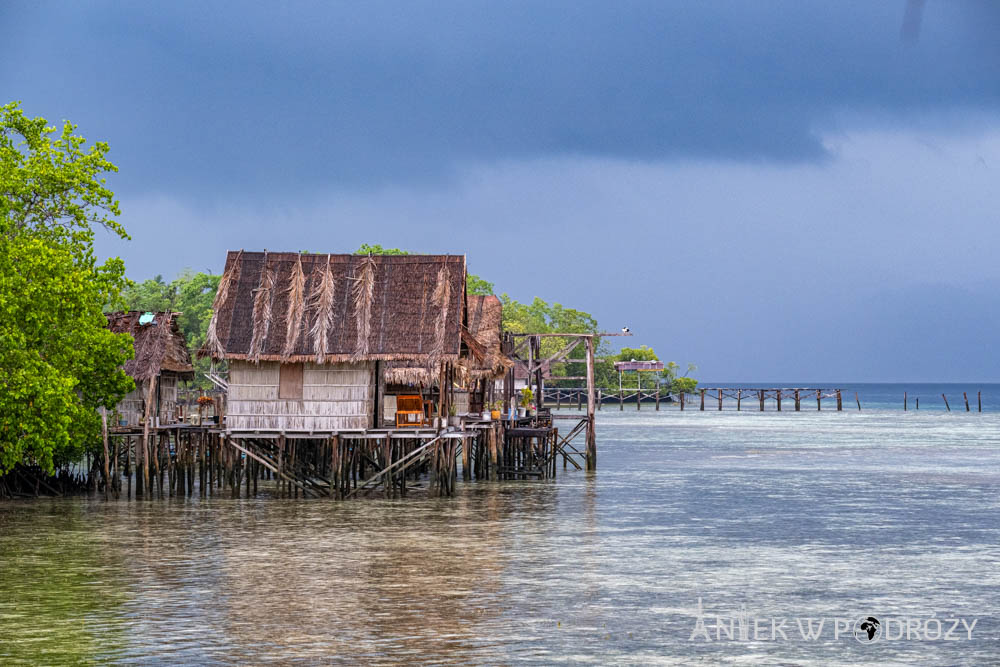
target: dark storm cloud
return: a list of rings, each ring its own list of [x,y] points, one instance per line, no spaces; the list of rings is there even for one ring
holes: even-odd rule
[[[816,132],[832,125],[839,113],[874,115],[996,109],[1000,104],[1000,77],[996,77],[998,12],[989,2],[926,2],[917,38],[905,42],[899,37],[906,4],[903,0],[841,2],[788,0],[782,2],[526,3],[461,2],[221,5],[217,3],[24,5],[3,9],[0,39],[10,45],[0,66],[2,96],[24,100],[28,113],[74,119],[93,137],[109,138],[124,172],[118,183],[130,189],[256,194],[322,187],[440,179],[457,163],[572,155],[650,160],[696,157],[744,160],[813,161],[825,156]]]

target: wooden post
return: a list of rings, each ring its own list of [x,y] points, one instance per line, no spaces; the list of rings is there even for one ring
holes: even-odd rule
[[[982,412],[981,390],[980,389],[977,393],[978,408],[978,412]]]
[[[636,396],[637,406],[637,410],[641,410],[641,397],[642,399],[641,390],[641,372],[636,370],[637,376],[637,391]]]
[[[144,494],[149,494],[149,464],[148,460],[149,446],[150,426],[151,414],[155,397],[155,384],[156,378],[155,376],[147,380],[148,385],[146,401],[142,451],[143,449],[143,490]]]
[[[700,411],[704,411],[705,409],[705,393],[706,391],[703,387],[700,391]]]
[[[599,390],[598,393],[597,410],[601,410],[601,408],[603,401],[603,390]],[[582,396],[582,393],[578,393],[578,396]],[[579,403],[578,405],[578,410],[579,408]]]
[[[919,410],[919,397],[917,397],[915,401],[915,406],[916,410]]]
[[[821,401],[822,397],[820,389],[817,389],[816,392],[817,406],[817,410],[820,411],[821,409]]]
[[[655,393],[655,410],[659,412],[660,406],[660,386],[658,382]]]
[[[842,396],[841,389],[836,389],[837,407],[837,411],[842,411]],[[859,404],[859,410],[860,408],[860,402]],[[857,392],[856,397],[857,399]]]
[[[737,389],[737,411],[741,411],[742,388],[738,388],[740,389]]]
[[[950,412],[950,406],[948,403],[948,401],[944,393],[942,393],[942,398],[943,398],[948,412]]]
[[[680,400],[680,410],[683,411],[685,407],[685,392],[681,391],[679,396]]]
[[[723,409],[723,391],[720,387],[718,390],[718,411],[722,411]]]
[[[489,453],[489,478],[492,482],[497,480],[498,453],[499,431],[499,427],[493,427],[487,432]]]
[[[963,392],[963,398],[965,403],[966,411],[970,413],[970,408],[968,399],[967,394],[967,392]]]
[[[861,411],[861,406],[859,397],[858,392],[855,392],[856,399],[858,410]],[[838,389],[838,410],[840,410],[840,392]]]
[[[585,340],[587,358],[586,371],[588,395],[587,414],[586,455],[587,470],[596,470],[597,460],[597,454],[595,424],[594,359],[594,347],[593,338],[588,336]]]
[[[758,389],[759,404],[759,408],[762,413],[765,409],[765,393],[763,389],[759,390]]]
[[[330,495],[331,499],[337,499],[341,490],[340,477],[340,457],[339,436],[336,434],[332,434],[329,440],[330,454]]]
[[[102,437],[104,453],[104,463],[103,467],[105,487],[105,499],[110,500],[110,489],[111,483],[109,457],[109,439],[108,434],[107,411],[102,405],[101,410],[102,432]]]
[[[471,481],[470,457],[471,439],[467,437],[462,437],[462,469],[463,467],[462,476],[464,481]]]
[[[776,408],[780,413],[781,409],[782,393],[780,389],[779,389],[777,390],[776,391]]]
[[[800,390],[795,388],[794,393],[794,398],[795,412],[799,412],[801,407],[800,398]]]
[[[908,398],[907,393],[908,392],[904,391],[904,411],[908,411]]]

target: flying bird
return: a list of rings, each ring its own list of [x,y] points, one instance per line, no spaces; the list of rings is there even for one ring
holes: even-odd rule
[[[630,333],[630,329],[627,327],[623,327],[622,330],[621,330],[623,334],[626,334]]]

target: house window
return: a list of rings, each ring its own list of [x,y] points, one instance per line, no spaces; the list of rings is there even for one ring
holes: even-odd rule
[[[304,365],[301,363],[282,363],[279,368],[279,399],[300,400],[303,398],[303,373]]]

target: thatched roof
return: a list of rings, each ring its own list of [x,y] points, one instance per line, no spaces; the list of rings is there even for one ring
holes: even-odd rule
[[[502,353],[501,345],[502,325],[502,303],[497,296],[469,295],[467,299],[467,329],[484,353],[477,358],[469,359],[466,363],[470,376],[476,379],[483,378],[500,379],[514,363]]]
[[[229,251],[202,354],[216,358],[258,361],[314,361],[318,363],[371,360],[417,361],[430,368],[443,361],[457,360],[461,351],[466,269],[464,256],[441,255],[369,256]]]
[[[135,357],[124,364],[124,371],[135,380],[145,380],[159,375],[161,371],[171,371],[180,374],[181,378],[187,380],[194,379],[194,370],[184,336],[181,332],[177,320],[178,313],[156,312],[151,323],[144,325],[138,324],[143,312],[138,311],[107,313],[110,330],[115,333],[130,333],[134,339]]]
[[[466,325],[461,333],[470,354],[460,359],[456,367],[462,381],[484,379],[500,379],[514,363],[501,352],[502,304],[497,296],[467,295],[466,300]],[[437,372],[418,362],[408,361],[386,363],[383,371],[384,379],[391,384],[418,385],[432,386],[439,380]]]

